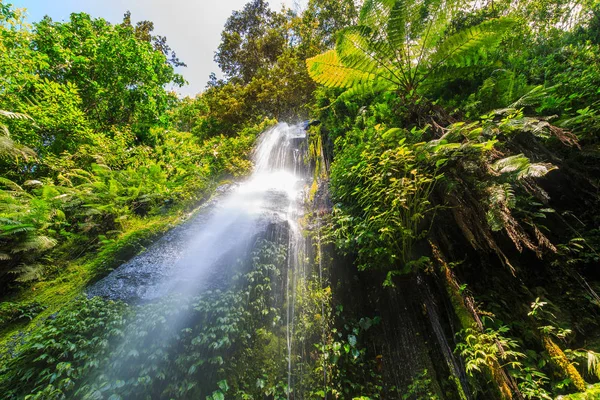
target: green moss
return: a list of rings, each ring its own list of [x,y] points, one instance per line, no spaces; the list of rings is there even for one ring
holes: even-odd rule
[[[451,303],[456,315],[460,322],[462,328],[464,329],[471,328],[475,325],[475,321],[468,309],[467,309],[463,299],[458,289],[455,287],[451,272],[448,266],[445,266],[443,273],[444,275],[444,284]]]
[[[546,350],[551,357],[555,365],[562,371],[564,375],[570,379],[577,390],[581,391],[585,391],[585,382],[575,367],[568,359],[560,347],[554,343],[554,342],[549,336],[544,336],[543,343]]]
[[[573,394],[566,396],[560,397],[560,399],[565,400],[595,400],[600,399],[600,383],[588,387],[584,392]]]

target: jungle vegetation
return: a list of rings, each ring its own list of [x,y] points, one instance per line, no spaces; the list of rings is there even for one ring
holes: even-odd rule
[[[259,133],[277,121],[310,120],[309,139],[314,181],[307,198],[309,236],[318,252],[313,261],[325,263],[330,281],[310,277],[301,301],[302,315],[297,335],[313,345],[307,366],[295,372],[307,398],[376,399],[507,399],[600,398],[600,363],[600,3],[594,0],[478,1],[456,0],[309,0],[302,10],[273,10],[265,0],[253,0],[227,20],[215,58],[225,78],[210,77],[202,94],[181,99],[168,89],[186,82],[173,68],[184,64],[148,20],[132,24],[128,11],[119,25],[85,14],[74,14],[64,23],[47,18],[29,25],[20,9],[0,0],[0,375],[0,392],[11,398],[46,399],[81,398],[290,398],[279,354],[281,334],[274,326],[284,307],[273,291],[280,282],[286,250],[264,241],[229,291],[208,293],[183,306],[174,299],[141,307],[79,296],[86,285],[103,276],[182,219],[223,181],[242,178],[253,167],[248,157]],[[440,328],[422,328],[427,337],[415,339],[416,359],[393,359],[382,350],[390,332],[408,321],[393,321],[391,304],[370,308],[402,294],[413,296],[412,318],[440,322]],[[141,366],[113,365],[113,375],[100,375],[98,367],[124,348],[115,346],[129,320],[149,320],[143,338],[149,345],[130,356]],[[178,343],[156,344],[151,339],[171,329],[164,316],[186,306],[194,310],[194,320],[178,333]],[[429,351],[435,338],[446,342],[451,354]],[[169,350],[182,355],[174,361],[154,362]],[[435,300],[409,289],[425,283]],[[390,365],[402,365],[402,377]]]

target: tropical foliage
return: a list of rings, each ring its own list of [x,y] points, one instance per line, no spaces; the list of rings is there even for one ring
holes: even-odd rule
[[[600,376],[600,279],[599,155],[600,99],[600,7],[595,0],[477,1],[421,0],[308,1],[304,10],[273,10],[264,0],[253,0],[227,20],[215,58],[225,77],[211,76],[202,94],[182,100],[165,88],[185,83],[174,67],[184,65],[149,21],[133,22],[129,12],[118,25],[80,13],[61,23],[47,18],[28,26],[21,11],[0,1],[0,291],[6,300],[0,306],[0,389],[6,398],[202,398],[513,399],[596,398]],[[228,284],[193,298],[171,298],[139,305],[78,297],[84,287],[143,248],[151,239],[182,219],[224,179],[237,179],[251,170],[250,151],[259,133],[278,119],[310,119],[307,165],[314,168],[302,224],[305,268],[296,272],[287,258],[285,228],[279,242],[258,238],[245,258],[220,270]]]
[[[413,97],[422,83],[437,79],[445,72],[458,78],[461,69],[477,65],[485,57],[485,53],[499,44],[503,36],[516,22],[507,18],[491,19],[448,36],[448,26],[460,2],[445,1],[421,2],[413,1],[369,0],[364,2],[357,25],[339,31],[335,50],[330,50],[307,61],[309,73],[315,81],[329,87],[349,89],[344,96],[349,96],[355,93],[370,93],[382,90],[394,90],[407,97]]]

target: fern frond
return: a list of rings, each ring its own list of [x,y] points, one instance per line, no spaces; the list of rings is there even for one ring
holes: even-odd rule
[[[530,177],[535,178],[544,176],[551,171],[558,169],[558,167],[548,163],[535,163],[530,165],[524,170],[519,172],[517,176],[519,180],[520,179]]]
[[[383,62],[378,56],[377,52],[370,50],[371,34],[370,28],[363,26],[353,26],[344,29],[338,33],[338,39],[336,45],[336,50],[338,58],[342,65],[355,70],[361,71],[365,73],[372,74],[376,73],[380,68],[384,67]]]
[[[0,185],[2,185],[8,188],[13,191],[18,192],[24,192],[23,188],[14,182],[6,178],[2,177],[0,177]]]
[[[0,109],[0,116],[3,117],[10,119],[33,120],[32,119],[32,118],[26,114],[14,112],[3,110]]]
[[[20,222],[13,219],[4,217],[0,217],[0,224],[7,225],[19,225],[20,223]]]
[[[18,267],[10,273],[17,275],[16,281],[23,283],[38,280],[42,277],[42,273],[43,269],[41,265],[37,264],[23,264]]]
[[[522,154],[511,156],[499,160],[492,164],[492,169],[501,174],[512,173],[516,173],[517,179],[521,179],[531,177],[540,177],[544,176],[549,172],[557,168],[556,166],[546,163],[536,163],[532,164],[529,159]]]
[[[57,244],[56,240],[44,235],[31,237],[15,246],[11,251],[13,253],[18,253],[22,252],[31,251],[41,252],[49,249],[53,247]]]
[[[407,19],[407,6],[405,0],[397,0],[394,5],[389,14],[389,19],[387,25],[387,35],[389,43],[393,48],[397,49],[405,45],[407,37],[406,25]]]
[[[17,225],[4,225],[0,227],[1,233],[0,232],[0,237],[4,237],[13,235],[26,232],[34,231],[35,229],[34,225],[28,224],[19,224]]]
[[[331,50],[306,60],[309,75],[314,81],[327,87],[340,88],[349,88],[356,84],[368,81],[373,79],[375,75],[344,66],[341,62],[335,50]]]
[[[587,363],[588,373],[591,375],[595,375],[599,380],[600,378],[600,354],[594,352],[590,350],[591,351],[587,351]]]
[[[444,65],[449,65],[455,67],[462,67],[476,64],[479,60],[483,51],[491,49],[497,46],[503,38],[504,34],[516,24],[514,20],[507,18],[502,18],[486,21],[478,25],[461,31],[449,37],[440,45],[431,59],[431,65],[434,69]]]
[[[373,95],[388,90],[393,90],[397,88],[397,86],[393,84],[388,80],[375,79],[375,80],[368,81],[354,85],[354,86],[348,89],[339,96],[337,100],[342,100],[342,101],[350,99],[355,96],[360,96]]]
[[[11,259],[11,257],[7,254],[3,252],[0,252],[0,261],[6,261]]]
[[[510,156],[499,160],[492,164],[492,169],[500,173],[504,173],[513,172],[525,168],[529,163],[529,159],[522,154],[517,154],[519,155]]]
[[[0,156],[7,156],[22,157],[26,159],[30,157],[32,158],[36,155],[34,151],[27,147],[20,145],[12,140],[8,135],[0,135]]]
[[[539,85],[534,87],[528,92],[512,104],[507,107],[516,109],[525,107],[530,106],[534,106],[540,104],[543,99],[548,96],[549,91],[554,87],[546,88],[542,85]]]
[[[381,27],[383,21],[388,20],[390,13],[396,2],[396,0],[365,0],[359,14],[359,24],[377,30]]]

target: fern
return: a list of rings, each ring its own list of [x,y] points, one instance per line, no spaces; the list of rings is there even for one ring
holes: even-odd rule
[[[308,72],[312,79],[318,83],[328,87],[337,88],[349,88],[355,85],[367,82],[375,78],[369,74],[345,66],[341,62],[335,50],[331,50],[327,52],[316,56],[307,60]]]
[[[391,9],[387,25],[387,35],[392,48],[398,49],[404,46],[406,42],[407,36],[406,21],[407,23],[407,8],[404,0],[400,1],[396,1],[392,9]]]
[[[0,237],[14,235],[26,232],[34,231],[35,229],[34,225],[28,224],[19,224],[17,225],[5,225],[0,227],[1,232],[3,233],[0,233]]]
[[[500,42],[504,34],[515,25],[515,21],[507,18],[501,19],[493,19],[459,32],[450,37],[440,44],[431,58],[432,70],[442,65],[446,65],[454,67],[461,67],[473,65],[477,63],[486,50],[497,46]]]
[[[373,29],[380,29],[382,26],[381,22],[389,19],[390,13],[395,4],[400,2],[393,0],[365,0],[365,1],[360,11],[359,18],[359,24],[365,26],[371,27]]]
[[[489,20],[455,34],[442,41],[454,2],[448,2],[437,0],[425,3],[408,0],[366,0],[360,12],[359,25],[350,27],[339,32],[335,51],[332,50],[307,60],[308,73],[317,83],[333,88],[354,89],[343,94],[345,98],[355,94],[362,94],[384,90],[395,90],[408,93],[416,89],[431,76],[444,69],[458,70],[475,64],[484,57],[485,53],[499,44],[505,32],[515,25],[515,21],[507,18]]]
[[[17,244],[11,251],[13,253],[18,253],[22,252],[31,251],[42,252],[49,249],[53,247],[57,244],[57,241],[54,239],[44,235],[37,236],[31,236],[26,240]]]
[[[22,113],[12,112],[0,109],[0,117],[4,117],[10,119],[33,120],[32,119],[31,117],[27,115]]]
[[[599,379],[600,379],[600,354],[594,352],[590,350],[591,351],[587,351],[587,366],[588,372],[589,374],[594,375]]]
[[[491,168],[495,171],[501,174],[513,173],[516,174],[517,179],[521,179],[531,177],[540,177],[544,176],[551,171],[558,168],[556,166],[546,163],[536,163],[532,164],[529,159],[522,154],[518,154],[501,159],[492,164]]]
[[[540,104],[548,95],[551,90],[555,88],[551,87],[552,88],[545,88],[542,84],[534,87],[516,101],[507,107],[515,109],[530,106],[534,106]]]

